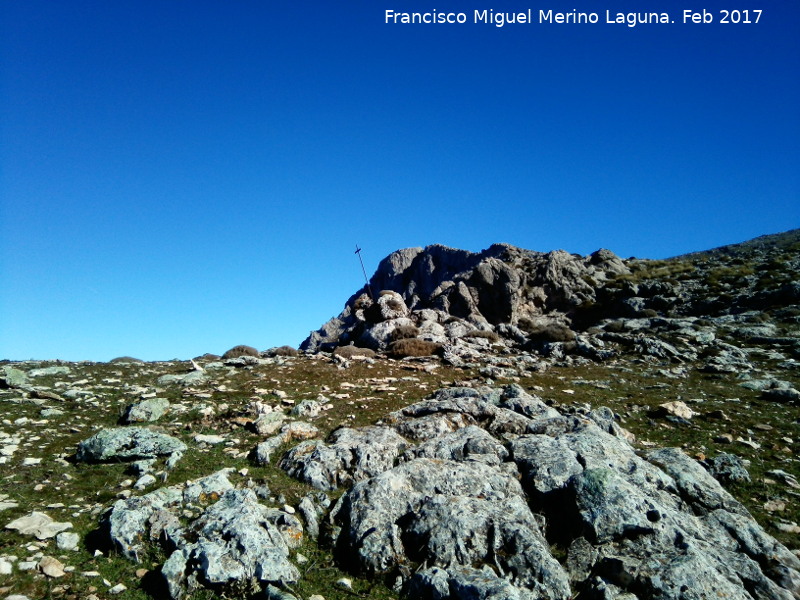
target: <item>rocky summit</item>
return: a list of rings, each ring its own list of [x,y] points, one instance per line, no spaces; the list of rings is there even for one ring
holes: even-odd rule
[[[397,251],[382,261],[369,284],[349,298],[341,314],[310,335],[298,349],[242,346],[184,361],[146,362],[125,356],[109,362],[7,361],[0,362],[0,599],[212,598],[334,600],[349,598],[448,600],[683,600],[698,599],[787,600],[800,597],[800,282],[800,230],[666,260],[623,259],[604,249],[584,257],[561,252],[540,253],[498,244],[478,254],[439,246]]]

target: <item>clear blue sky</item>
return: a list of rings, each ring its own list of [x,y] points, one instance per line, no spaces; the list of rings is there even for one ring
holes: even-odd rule
[[[662,258],[800,226],[800,6],[795,2],[753,0],[749,8],[764,10],[758,24],[682,24],[682,6],[657,0],[548,2],[361,0],[293,1],[0,1],[0,359],[103,360],[126,354],[150,360],[220,353],[239,342],[259,347],[294,344],[342,309],[344,301],[364,282],[353,248],[360,243],[370,275],[381,258],[397,248],[438,243],[478,251],[498,241],[543,251],[560,248],[585,254],[604,246],[623,256]],[[597,25],[539,24],[496,26],[471,23],[474,8],[501,10],[597,11]],[[470,22],[462,25],[386,25],[384,10],[465,12]],[[669,11],[674,24],[629,26],[605,24],[605,11]],[[714,1],[704,3],[718,22],[721,8],[746,7]]]

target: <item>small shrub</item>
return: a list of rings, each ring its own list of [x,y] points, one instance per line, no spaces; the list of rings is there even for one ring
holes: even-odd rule
[[[341,346],[334,349],[333,354],[347,359],[351,359],[355,357],[360,357],[371,358],[375,356],[375,352],[368,348],[363,348],[349,345],[347,346]]]
[[[491,343],[495,343],[500,341],[500,336],[496,333],[492,331],[478,330],[474,330],[464,334],[463,338],[481,338],[488,339]]]
[[[260,357],[259,351],[255,348],[250,346],[244,345],[237,345],[229,350],[223,354],[222,358],[225,359],[235,358],[244,356]]]
[[[110,360],[109,363],[113,364],[134,363],[143,363],[144,361],[133,357],[127,356],[121,356],[123,357],[118,357]]]
[[[416,326],[412,325],[400,325],[394,329],[391,333],[391,339],[394,341],[404,339],[410,339],[415,338],[420,334],[419,330]]]
[[[575,333],[568,327],[562,324],[552,323],[545,325],[532,325],[529,330],[525,330],[530,340],[540,342],[567,342],[575,339]]]
[[[608,323],[603,326],[603,328],[606,332],[617,333],[621,333],[626,330],[625,323],[621,320],[616,320]]]
[[[367,294],[363,294],[358,297],[355,301],[353,305],[354,310],[364,310],[368,308],[373,305],[372,299]]]
[[[518,328],[524,332],[529,333],[533,331],[537,328],[536,324],[531,320],[525,317],[523,317],[518,320],[517,324]]]
[[[297,349],[287,345],[282,346],[274,348],[269,351],[269,356],[287,356],[292,357],[300,355]]]
[[[387,353],[394,358],[430,356],[436,353],[441,349],[441,345],[429,341],[417,339],[401,339],[393,342],[389,345]]]

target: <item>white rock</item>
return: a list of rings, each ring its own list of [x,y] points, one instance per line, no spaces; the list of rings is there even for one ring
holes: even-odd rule
[[[0,558],[0,575],[11,575],[13,568],[13,564],[5,559]]]
[[[668,414],[671,415],[688,420],[692,418],[696,413],[682,401],[673,401],[658,405],[662,410]]]
[[[67,529],[72,528],[72,524],[68,522],[61,523],[56,522],[46,514],[33,511],[28,515],[19,518],[7,524],[6,529],[18,530],[21,535],[32,535],[41,540],[54,537],[59,533]]]
[[[157,479],[151,474],[147,473],[137,480],[135,484],[134,483],[134,488],[138,490],[143,490],[157,482]]]
[[[11,444],[0,448],[0,456],[4,456],[9,457],[11,456],[18,450],[19,446],[15,444]]]
[[[225,442],[226,438],[224,436],[216,435],[198,434],[194,436],[194,441],[201,443],[206,443],[212,445],[219,444]]]
[[[120,583],[112,587],[108,590],[108,593],[113,595],[117,595],[127,590],[126,586]]]
[[[37,566],[38,562],[36,561],[21,561],[17,563],[18,570],[23,571],[28,571],[35,570]]]
[[[56,541],[57,547],[61,550],[65,550],[69,551],[77,549],[80,538],[79,534],[72,532],[61,532],[56,537]]]
[[[65,576],[64,566],[57,558],[46,556],[39,561],[38,567],[41,572],[48,577],[55,578],[59,578]]]
[[[22,467],[29,466],[33,466],[38,465],[42,462],[42,458],[26,457],[22,462]]]
[[[337,579],[336,584],[337,586],[348,590],[352,590],[352,580],[348,578],[342,578],[338,580]]]

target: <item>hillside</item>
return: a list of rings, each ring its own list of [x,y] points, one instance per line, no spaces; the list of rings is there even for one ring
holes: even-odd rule
[[[399,250],[382,261],[369,285],[346,301],[344,311],[302,342],[303,351],[247,349],[185,361],[146,363],[126,357],[106,363],[0,362],[0,598],[301,598],[305,600],[363,598],[655,600],[717,597],[788,600],[800,596],[800,370],[800,239],[796,231],[666,260],[623,259],[604,249],[584,258],[561,251],[541,253],[499,244],[477,254],[439,246]]]

